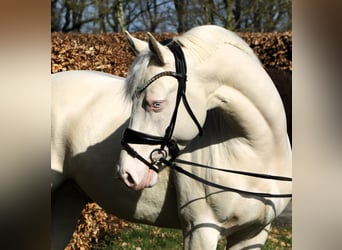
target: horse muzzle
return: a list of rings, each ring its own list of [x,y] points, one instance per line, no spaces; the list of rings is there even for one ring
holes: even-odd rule
[[[136,169],[123,169],[119,172],[119,176],[126,186],[134,190],[141,190],[145,188],[149,188],[154,186],[157,183],[158,175],[156,172],[144,166],[144,167],[140,169],[142,171],[136,171]]]

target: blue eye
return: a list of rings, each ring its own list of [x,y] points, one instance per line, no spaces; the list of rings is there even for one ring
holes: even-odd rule
[[[162,111],[161,110],[163,105],[162,106],[163,101],[153,101],[150,105],[150,109],[156,112]]]
[[[153,108],[158,109],[161,107],[161,103],[159,102],[155,102],[151,105],[153,105]]]

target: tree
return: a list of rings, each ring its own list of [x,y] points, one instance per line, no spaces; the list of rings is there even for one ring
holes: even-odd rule
[[[178,23],[177,32],[179,32],[179,33],[184,31],[184,24],[185,18],[184,20],[185,10],[184,12],[185,8],[186,5],[185,0],[174,0],[174,5],[177,18]]]
[[[253,0],[169,0],[56,0],[51,0],[51,30],[55,31],[70,32],[74,31],[79,32],[120,32],[127,29],[130,31],[148,31],[152,32],[165,31],[172,31],[183,32],[195,26],[206,24],[214,24],[222,26],[235,31],[257,31],[261,32],[278,31],[283,31],[291,29],[291,19],[292,17],[291,0],[275,0],[271,1]]]

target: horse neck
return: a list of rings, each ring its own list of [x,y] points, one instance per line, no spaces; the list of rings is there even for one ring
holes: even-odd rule
[[[236,122],[240,128],[243,135],[254,148],[265,149],[266,145],[274,150],[278,149],[282,150],[288,147],[288,139],[286,133],[286,121],[284,109],[279,95],[272,81],[265,71],[260,63],[256,61],[254,57],[233,46],[227,46],[220,49],[213,55],[208,58],[205,63],[199,64],[195,66],[195,60],[189,62],[191,71],[189,71],[189,81],[192,80],[194,89],[200,89],[205,92],[204,96],[208,96],[207,103],[207,110],[218,108],[228,117]]]

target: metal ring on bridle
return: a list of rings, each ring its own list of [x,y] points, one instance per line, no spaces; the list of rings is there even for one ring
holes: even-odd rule
[[[153,164],[160,163],[161,161],[161,159],[166,159],[167,155],[167,152],[163,149],[159,148],[155,148],[157,149],[152,150],[150,154],[150,159]]]

